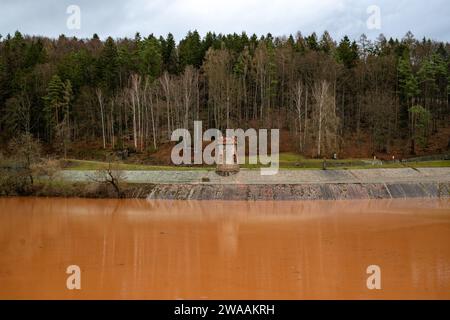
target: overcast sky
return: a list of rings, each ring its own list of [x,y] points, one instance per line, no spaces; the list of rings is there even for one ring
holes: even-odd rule
[[[450,41],[450,6],[448,0],[290,0],[112,0],[105,1],[94,0],[0,0],[0,34],[4,35],[18,30],[25,34],[56,37],[61,34],[80,37],[90,37],[96,32],[102,39],[108,36],[119,37],[133,37],[138,30],[143,37],[149,34],[164,35],[171,31],[178,40],[190,30],[198,30],[202,36],[208,31],[219,33],[229,33],[245,31],[249,34],[255,33],[259,35],[270,32],[275,36],[294,34],[299,30],[304,34],[309,34],[314,31],[320,34],[327,29],[333,37],[338,38],[346,34],[355,40],[363,33],[374,39],[379,33],[400,38],[410,29],[417,38],[425,36],[444,41]],[[66,22],[71,15],[66,12],[69,5],[77,5],[80,9],[80,29],[69,29]],[[381,14],[381,29],[368,29],[367,20],[371,17],[376,17],[376,11],[366,12],[371,5],[379,6]]]

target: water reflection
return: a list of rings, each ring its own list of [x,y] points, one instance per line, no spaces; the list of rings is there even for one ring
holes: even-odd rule
[[[0,206],[0,298],[170,298],[214,298],[218,299],[239,298],[283,298],[287,299],[320,298],[450,298],[450,206],[448,200],[397,200],[285,202],[167,201],[10,198],[1,198]],[[65,290],[65,268],[72,263],[82,268],[82,290],[77,292]],[[366,290],[366,267],[374,263],[382,268],[382,290],[375,292]]]

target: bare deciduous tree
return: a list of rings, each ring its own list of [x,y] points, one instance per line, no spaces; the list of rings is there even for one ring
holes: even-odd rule
[[[335,112],[334,99],[330,92],[330,87],[329,82],[325,80],[320,81],[315,83],[313,91],[313,95],[315,103],[314,108],[314,115],[317,133],[316,132],[317,142],[317,156],[321,157],[325,151],[329,153],[331,148],[336,148],[336,137],[339,120]]]
[[[304,102],[303,97],[304,87],[301,81],[297,81],[293,94],[293,99],[295,103],[295,108],[297,113],[298,123],[298,133],[299,147],[300,151],[303,151],[303,147],[301,134],[302,130],[302,103]],[[306,112],[305,114],[305,119],[306,117]]]
[[[12,139],[9,145],[10,152],[12,157],[15,161],[27,174],[31,184],[34,182],[32,168],[33,165],[39,162],[39,158],[41,151],[41,144],[29,133],[24,133]]]
[[[118,198],[122,198],[124,195],[122,189],[126,179],[124,172],[120,169],[119,164],[115,163],[109,162],[107,167],[98,170],[90,176],[90,180],[97,183],[112,186],[116,193]]]
[[[104,101],[102,92],[100,88],[97,88],[96,91],[97,99],[100,107],[101,119],[102,132],[103,144],[103,148],[106,149],[106,141],[105,130],[104,111]]]

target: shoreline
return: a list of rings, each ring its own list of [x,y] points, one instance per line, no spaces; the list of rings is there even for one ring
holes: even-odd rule
[[[334,183],[330,184],[303,184],[299,185],[293,184],[263,185],[156,185],[152,192],[145,198],[153,200],[209,200],[244,201],[293,201],[326,200],[355,200],[388,199],[429,198],[441,199],[450,197],[450,183],[385,183],[363,184],[339,183]]]
[[[357,200],[398,199],[450,199],[450,183],[446,182],[424,183],[418,182],[414,183],[383,183],[361,184],[340,183],[334,184],[305,184],[297,185],[291,184],[269,185],[210,185],[162,184],[158,185],[146,184],[135,184],[127,185],[123,190],[123,197],[118,197],[111,188],[106,187],[90,191],[89,185],[84,183],[68,183],[65,188],[42,186],[37,184],[30,193],[19,195],[8,195],[0,196],[4,198],[13,197],[39,197],[109,199],[137,199],[160,200],[182,200],[205,201],[215,200],[232,201],[312,201]]]
[[[210,171],[124,171],[125,181],[121,186],[122,198],[131,199],[136,198],[158,200],[233,200],[250,201],[287,200],[291,201],[302,200],[353,200],[376,199],[441,198],[450,198],[450,168],[427,168],[415,169],[406,168],[402,169],[330,170],[284,170],[273,176],[261,176],[257,170],[242,170],[238,174],[227,177],[222,177]],[[61,171],[53,182],[42,179],[36,183],[26,196],[55,197],[110,198],[120,198],[110,185],[92,183],[88,178],[92,171]]]

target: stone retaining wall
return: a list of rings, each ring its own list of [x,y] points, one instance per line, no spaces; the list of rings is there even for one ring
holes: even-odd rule
[[[362,199],[382,199],[415,198],[450,198],[450,183],[383,183],[361,184],[344,184],[307,184],[295,185],[289,184],[267,185],[248,185],[244,184],[230,185],[185,185],[181,184],[165,185],[155,185],[147,198],[152,199],[183,200],[339,200]]]

